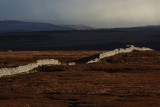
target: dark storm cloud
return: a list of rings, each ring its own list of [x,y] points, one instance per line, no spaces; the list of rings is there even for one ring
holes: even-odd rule
[[[160,24],[160,17],[159,13],[160,9],[159,4],[160,6],[160,1],[158,0],[0,0],[0,20],[8,19],[9,20],[16,20],[35,21],[50,22],[58,24],[83,24],[98,27],[118,27],[146,25]]]

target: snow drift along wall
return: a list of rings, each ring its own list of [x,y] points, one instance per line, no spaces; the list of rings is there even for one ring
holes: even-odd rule
[[[26,73],[40,66],[47,65],[60,65],[61,64],[58,60],[52,59],[47,59],[43,60],[37,60],[37,62],[29,64],[23,66],[19,66],[14,68],[4,68],[0,69],[0,77],[5,76],[13,75],[22,73]]]
[[[46,59],[42,60],[37,60],[37,62],[29,64],[23,66],[19,66],[14,68],[4,68],[0,69],[0,77],[5,76],[13,75],[23,73],[27,73],[32,70],[40,66],[47,65],[62,65],[58,60],[52,59]],[[136,47],[132,45],[127,48],[123,49],[124,48],[116,49],[111,51],[105,52],[99,55],[99,57],[94,59],[87,62],[87,64],[91,63],[95,63],[106,57],[114,56],[114,55],[122,53],[128,53],[134,51],[132,50],[145,51],[150,51],[153,49],[142,47],[143,48]],[[75,62],[69,62],[68,65],[75,65]],[[62,64],[65,65],[67,64]]]
[[[124,49],[123,48],[117,49],[111,51],[105,52],[99,55],[99,57],[94,59],[87,62],[87,64],[91,63],[95,63],[100,61],[102,59],[108,57],[113,56],[117,54],[124,53],[128,53],[134,51],[132,50],[145,51],[150,51],[154,50],[149,48],[143,47],[141,48],[133,46],[134,45],[126,45],[129,47]]]

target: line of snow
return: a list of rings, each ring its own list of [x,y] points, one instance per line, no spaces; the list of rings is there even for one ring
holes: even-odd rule
[[[95,63],[100,61],[102,59],[108,57],[113,56],[117,54],[123,53],[127,53],[131,52],[135,50],[142,51],[152,51],[153,49],[148,48],[144,47],[140,48],[141,47],[136,47],[132,45],[128,45],[127,44],[128,48],[123,49],[125,48],[116,49],[111,51],[105,52],[99,55],[99,57],[94,59],[87,62],[87,64],[91,63]]]
[[[61,64],[58,60],[52,59],[45,59],[41,60],[37,60],[37,62],[28,64],[23,66],[19,66],[14,68],[4,68],[0,69],[0,77],[4,76],[8,76],[22,73],[27,73],[32,70],[39,67],[39,66],[48,65],[61,65]]]
[[[69,62],[68,65],[76,65],[76,63],[74,62]]]
[[[32,70],[41,66],[48,65],[67,65],[65,64],[61,64],[58,60],[52,59],[43,59],[41,60],[37,60],[37,62],[28,64],[23,66],[19,66],[14,68],[1,68],[0,71],[0,77],[4,76],[8,76],[22,73],[27,73]],[[145,51],[151,51],[152,49],[144,47],[141,48],[133,46],[134,45],[130,45],[128,48],[122,49],[124,48],[116,49],[111,51],[105,52],[99,55],[99,57],[94,59],[87,62],[86,64],[99,62],[102,59],[106,57],[114,56],[114,55],[122,53],[128,53],[134,51],[132,50]],[[69,62],[68,65],[76,65],[76,63],[74,62]]]

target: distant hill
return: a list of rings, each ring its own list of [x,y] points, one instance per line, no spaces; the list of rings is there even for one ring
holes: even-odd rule
[[[145,26],[135,27],[121,28],[115,28],[107,29],[105,30],[114,31],[127,31],[125,32],[130,31],[160,31],[160,25],[155,25],[153,26]]]
[[[72,28],[68,27],[55,25],[47,23],[42,23],[30,22],[14,21],[0,21],[0,32],[5,32],[3,33],[8,32],[27,32],[42,31],[48,31],[63,30],[73,30]]]
[[[120,32],[118,31],[123,32],[130,32],[143,31],[141,32],[148,31],[160,31],[160,25],[154,26],[144,26],[136,27],[120,28],[109,28],[111,29],[107,28],[97,29],[87,26],[83,25],[56,25],[48,23],[29,22],[17,21],[0,21],[0,33],[5,33],[24,32],[28,32],[45,31],[60,31],[77,30],[88,30],[103,31]]]
[[[81,25],[65,25],[65,27],[67,27],[77,30],[93,30],[95,29],[89,26]]]

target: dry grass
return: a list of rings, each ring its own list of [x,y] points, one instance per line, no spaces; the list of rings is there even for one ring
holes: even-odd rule
[[[34,62],[39,59],[53,59],[51,58],[59,60],[61,62],[68,62],[73,60],[78,59],[89,56],[95,54],[103,52],[101,51],[21,51],[17,52],[0,52],[0,68],[9,67],[15,67],[19,65],[24,65],[29,63]]]
[[[23,74],[10,77],[6,77],[0,78],[0,106],[9,107],[28,106],[35,107],[79,107],[160,107],[160,57],[160,52],[139,52],[135,51],[135,52],[125,54],[121,54],[111,57],[103,59],[101,62],[93,64],[81,64],[70,66],[45,66],[35,69],[40,72],[36,72],[28,74]],[[55,52],[22,52],[0,53],[0,62],[8,61],[9,64],[0,64],[7,67],[11,64],[11,66],[31,62],[39,58],[48,58],[52,57],[59,60],[66,62],[75,59],[80,59],[84,57],[96,54],[102,51],[61,51]]]

